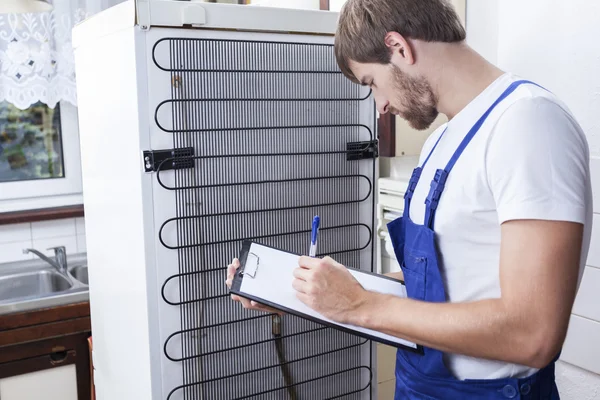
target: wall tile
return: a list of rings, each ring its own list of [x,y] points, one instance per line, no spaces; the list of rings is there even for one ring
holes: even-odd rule
[[[78,217],[80,218],[76,218],[75,223],[76,221],[76,233],[78,236],[81,235],[85,235],[85,219],[82,217]]]
[[[600,337],[600,323],[595,321],[574,315],[571,315],[569,328],[560,359],[596,374],[600,374],[600,346],[597,344]]]
[[[594,212],[600,212],[600,158],[591,157],[590,162],[590,171],[592,187],[593,197],[593,206]]]
[[[32,240],[60,237],[71,236],[76,236],[75,219],[70,217],[69,219],[46,221],[34,222],[31,224],[32,228]]]
[[[49,256],[53,256],[55,251],[46,249],[59,246],[65,246],[67,254],[77,253],[77,238],[73,235],[74,236],[57,237],[53,238],[37,239],[33,239],[33,245],[35,249]]]
[[[0,225],[0,244],[6,243],[17,242],[30,241],[32,237],[31,228],[31,223],[24,223],[22,224]]]
[[[586,266],[573,308],[573,314],[574,314],[600,322],[600,307],[597,306],[600,302],[600,295],[598,291],[600,287],[600,269],[594,267]]]
[[[585,370],[573,365],[559,360],[556,365],[556,382],[561,399],[566,400],[600,400],[600,395],[598,388],[600,388],[600,376],[589,371]]]
[[[36,257],[32,254],[22,254],[23,248],[33,248],[45,254],[50,256],[55,253],[47,248],[58,246],[65,246],[68,254],[71,254],[86,251],[85,238],[85,230],[83,220],[78,223],[74,217],[68,219],[36,222],[32,223],[18,224],[0,226],[0,263],[4,263],[30,259]],[[81,234],[77,235],[78,230]]]
[[[77,235],[76,239],[77,241],[77,252],[84,253],[82,252],[87,252],[86,240],[86,236],[84,235]]]
[[[600,267],[600,214],[594,214],[593,219],[592,229],[591,236],[591,240],[586,264],[592,266],[596,267]]]
[[[30,239],[29,241],[16,242],[3,244],[0,244],[0,263],[6,263],[16,261],[27,260],[33,258],[32,253],[24,254],[23,249],[32,247],[32,243]]]

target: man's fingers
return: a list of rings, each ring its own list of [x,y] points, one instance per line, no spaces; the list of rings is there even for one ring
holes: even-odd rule
[[[239,260],[236,258],[234,258],[231,264],[228,265],[227,272],[228,276],[230,275],[233,277],[240,266]]]
[[[269,313],[276,313],[280,315],[284,314],[280,311],[264,305],[252,300],[250,303],[251,306],[250,309],[261,311]]]
[[[256,302],[257,301],[252,301],[250,302],[252,309],[268,312],[274,312],[274,310],[269,307]]]
[[[269,307],[256,302],[237,295],[232,294],[231,297],[232,301],[240,302],[245,309],[267,312],[268,313],[276,313],[280,315],[284,315],[281,311],[273,309]],[[226,284],[230,289],[237,270],[240,266],[240,261],[236,258],[232,259],[232,263],[227,266],[227,275]]]
[[[239,269],[239,265],[237,266],[234,264],[230,264],[229,266],[228,264],[227,273],[229,277],[230,275],[233,279],[233,276],[235,276],[237,269],[238,267]]]
[[[265,311],[271,311],[271,308],[261,304],[255,301],[251,300],[250,303],[252,309],[255,309]]]
[[[302,268],[295,268],[293,272],[293,276],[297,279],[305,281],[308,281],[310,276],[310,270],[309,270]]]
[[[305,293],[307,293],[308,287],[307,281],[306,283],[305,281],[298,279],[294,279],[292,283],[292,287],[298,292]]]
[[[231,295],[231,300],[240,302],[244,308],[252,310],[261,311],[269,313],[276,313],[283,316],[284,313],[280,311],[267,306],[265,306],[255,301],[251,300],[235,295]]]
[[[237,295],[231,295],[231,299],[234,301],[240,302],[245,308],[252,308],[251,301],[245,298],[241,297]]]
[[[231,288],[235,274],[237,270],[240,266],[239,260],[235,257],[232,262],[232,264],[227,265],[227,273],[226,284],[229,289],[231,289]]]
[[[268,307],[260,305],[260,304],[254,301],[241,297],[240,300],[244,308],[253,310],[264,311],[270,312]]]
[[[245,299],[247,298],[240,297],[239,300],[244,308],[252,308],[250,301],[251,300]]]
[[[305,269],[309,269],[309,270],[318,266],[322,261],[322,260],[318,258],[305,256],[301,256],[299,259],[298,263],[300,267]]]
[[[231,289],[233,281],[233,274],[231,274],[228,270],[227,278],[225,282],[227,287],[230,289]]]
[[[282,311],[266,306],[260,304],[255,302],[251,302],[252,305],[253,303],[253,309],[269,313],[275,313],[280,315],[281,316],[285,314]]]

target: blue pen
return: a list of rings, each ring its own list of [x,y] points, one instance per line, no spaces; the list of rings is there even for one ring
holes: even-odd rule
[[[317,236],[319,228],[320,222],[320,218],[319,216],[315,216],[313,220],[312,226],[311,241],[310,249],[309,254],[310,257],[315,257],[316,255],[317,243]]]

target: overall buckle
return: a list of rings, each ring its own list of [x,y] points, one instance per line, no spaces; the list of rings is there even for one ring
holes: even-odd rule
[[[435,210],[437,207],[443,191],[444,190],[446,181],[449,173],[442,169],[438,169],[430,185],[431,186],[430,191],[424,203],[427,204],[431,210]]]
[[[408,185],[407,189],[404,195],[405,200],[406,199],[411,199],[418,183],[422,170],[419,166],[413,170],[413,171],[410,179]]]

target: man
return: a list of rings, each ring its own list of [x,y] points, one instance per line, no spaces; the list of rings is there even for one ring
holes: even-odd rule
[[[441,112],[449,119],[427,139],[406,194],[404,216],[389,224],[390,237],[402,269],[409,299],[365,291],[344,267],[332,259],[301,258],[293,286],[299,299],[328,318],[344,323],[365,327],[419,343],[425,347],[423,356],[399,349],[396,370],[396,399],[500,399],[504,398],[559,399],[554,379],[554,364],[563,344],[574,299],[587,256],[592,220],[588,151],[585,135],[565,105],[547,90],[494,67],[464,43],[465,33],[450,3],[442,0],[348,0],[341,12],[334,48],[340,69],[350,79],[372,88],[379,112],[399,115],[417,129],[428,128]],[[236,297],[246,308],[265,308]],[[231,276],[239,264],[236,259],[227,271]]]

